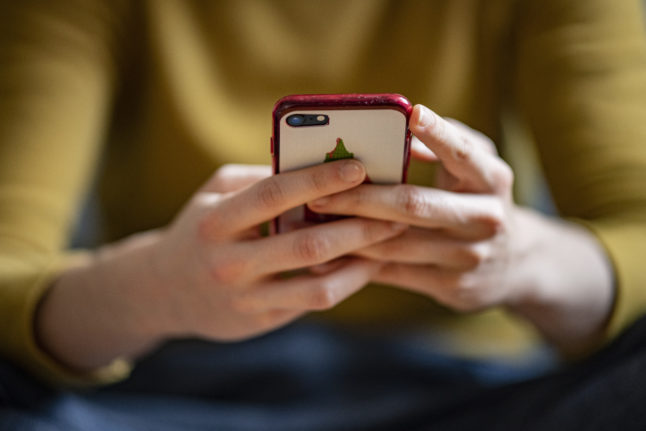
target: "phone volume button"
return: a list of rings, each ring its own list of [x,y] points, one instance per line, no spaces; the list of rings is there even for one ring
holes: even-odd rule
[[[274,154],[274,145],[273,138],[270,138],[270,152],[273,157]]]

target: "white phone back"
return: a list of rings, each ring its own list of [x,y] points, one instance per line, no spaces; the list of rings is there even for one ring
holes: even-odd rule
[[[406,152],[406,116],[400,111],[392,108],[342,109],[332,110],[307,108],[291,111],[280,117],[277,167],[279,173],[311,166],[325,162],[326,154],[334,151],[340,139],[348,152],[352,153],[354,158],[362,162],[366,168],[368,181],[377,184],[393,184],[402,182]],[[287,124],[286,118],[294,114],[320,114],[329,116],[329,124],[325,125],[295,127]],[[278,218],[278,232],[284,232],[292,229],[295,224],[305,219],[305,207],[300,207],[289,211]]]
[[[327,153],[333,151],[337,144],[337,138],[342,139],[346,149],[354,154],[354,158],[362,162],[366,168],[368,176],[373,183],[382,184],[398,183],[402,181],[405,152],[406,126],[406,116],[396,109],[359,109],[317,110],[294,110],[280,118],[280,133],[278,171],[283,172],[310,166],[324,162]],[[318,126],[294,127],[287,124],[286,118],[296,113],[329,115],[329,124]]]

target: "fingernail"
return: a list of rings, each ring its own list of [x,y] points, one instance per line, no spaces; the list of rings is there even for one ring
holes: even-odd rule
[[[313,201],[308,204],[310,206],[316,207],[320,207],[324,206],[328,203],[330,199],[327,197],[323,197]]]
[[[393,231],[403,231],[408,228],[408,225],[403,223],[394,222],[390,224],[390,226]]]
[[[417,106],[418,111],[418,115],[417,120],[416,122],[418,126],[423,127],[427,126],[430,122],[430,117],[429,113],[426,112],[426,108],[420,105]]]
[[[347,162],[341,167],[340,174],[342,179],[347,182],[355,182],[359,180],[363,177],[363,171],[361,167],[358,163],[354,162]]]

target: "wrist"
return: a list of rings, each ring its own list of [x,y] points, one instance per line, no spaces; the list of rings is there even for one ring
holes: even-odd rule
[[[510,311],[527,319],[549,340],[567,354],[579,354],[595,346],[602,338],[604,328],[611,312],[614,294],[613,271],[605,251],[593,234],[575,223],[547,217],[531,210],[518,209],[518,256],[512,267],[510,279],[514,287],[513,293],[505,304]]]
[[[123,314],[118,318],[125,323],[129,332],[135,337],[150,343],[154,343],[163,341],[172,335],[172,330],[167,321],[167,295],[165,291],[166,284],[155,258],[162,241],[163,233],[157,230],[153,230],[134,235],[118,243],[102,248],[96,255],[96,269],[93,273],[97,288],[109,295],[115,301],[115,306],[121,309]]]
[[[529,304],[548,302],[547,294],[548,290],[544,287],[550,284],[546,279],[551,272],[545,270],[544,264],[537,257],[549,252],[546,246],[545,229],[542,225],[544,223],[543,216],[531,210],[515,206],[513,210],[513,229],[511,235],[512,244],[511,249],[511,260],[507,279],[510,293],[502,305],[514,310],[521,309]]]
[[[133,359],[154,347],[166,337],[155,320],[155,313],[147,313],[145,299],[154,284],[150,275],[145,269],[146,249],[155,242],[155,232],[132,237],[118,243],[103,247],[83,261],[67,269],[52,285],[41,301],[35,316],[35,333],[41,347],[56,360],[69,368],[82,371],[90,370],[103,366],[120,357]]]

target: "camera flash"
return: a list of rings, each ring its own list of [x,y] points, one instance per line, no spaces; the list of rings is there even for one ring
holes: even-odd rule
[[[318,115],[317,117],[317,121],[320,121],[321,122],[325,120],[325,116],[323,115]]]

